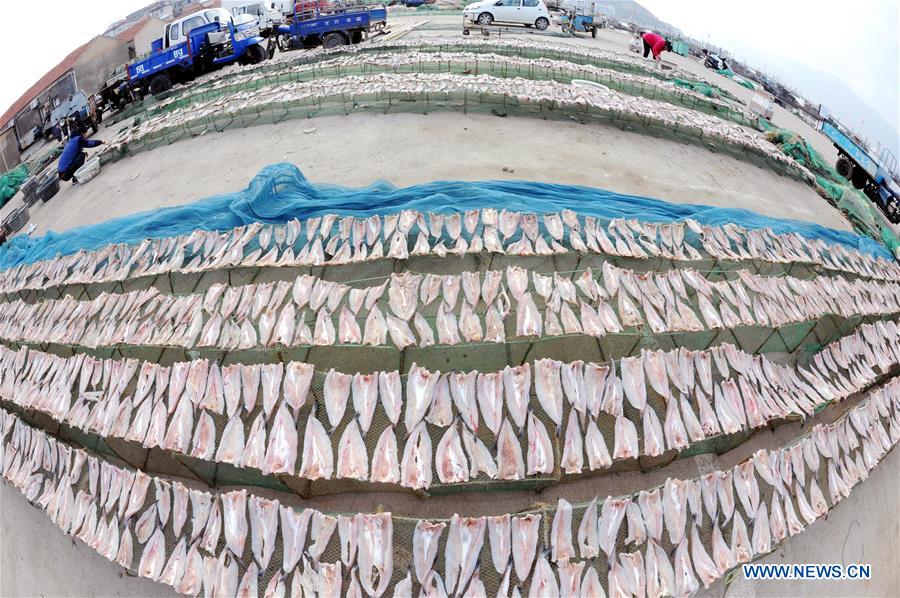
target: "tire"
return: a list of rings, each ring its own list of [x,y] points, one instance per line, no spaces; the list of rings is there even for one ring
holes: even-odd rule
[[[90,127],[92,131],[93,134],[96,134],[98,131],[98,126],[96,122],[95,121],[91,121],[90,123]]]
[[[484,26],[488,26],[492,24],[494,19],[492,14],[485,12],[478,15],[477,20],[478,24]]]
[[[865,186],[868,178],[865,171],[863,169],[854,167],[850,180],[853,185],[857,189],[863,189]]]
[[[149,93],[154,96],[168,91],[172,86],[172,82],[166,74],[159,74],[152,79],[149,85]]]
[[[546,30],[549,26],[549,20],[544,17],[539,17],[535,22],[535,26],[538,30],[542,31]]]
[[[334,32],[325,35],[323,39],[322,45],[324,49],[331,49],[339,47],[347,44],[348,42],[346,38],[343,34]]]
[[[260,44],[256,44],[247,48],[247,53],[246,53],[248,64],[257,64],[265,60],[268,56],[266,51]]]
[[[853,168],[853,165],[849,159],[845,156],[840,156],[837,161],[835,167],[836,170],[839,175],[849,180],[851,176]]]
[[[279,34],[276,38],[276,43],[279,51],[284,52],[289,51],[292,47],[292,39],[289,35],[283,34]]]
[[[592,34],[592,38],[596,38],[597,36],[597,27],[593,27],[591,31]]]

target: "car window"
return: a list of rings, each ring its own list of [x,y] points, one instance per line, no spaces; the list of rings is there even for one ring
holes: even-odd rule
[[[537,7],[539,3],[539,0],[524,0],[523,2],[523,6],[526,7]]]
[[[521,0],[501,0],[501,2],[497,4],[501,6],[516,7],[521,5]]]
[[[190,31],[197,27],[204,25],[204,19],[201,17],[194,17],[183,22],[182,27],[185,35],[189,35]]]
[[[169,39],[173,41],[177,40],[179,36],[179,24],[177,23],[170,26],[170,30]]]

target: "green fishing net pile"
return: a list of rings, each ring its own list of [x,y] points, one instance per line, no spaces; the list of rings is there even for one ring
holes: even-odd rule
[[[812,171],[816,176],[817,182],[833,200],[833,204],[847,216],[857,231],[882,242],[896,256],[900,247],[900,241],[890,228],[883,225],[884,219],[877,208],[868,197],[856,189],[831,166],[818,151],[799,135],[789,130],[776,127],[764,119],[760,119],[760,124],[766,132],[767,139],[778,146],[784,153]]]
[[[687,89],[700,93],[711,98],[716,98],[720,96],[715,89],[709,85],[700,82],[677,78],[672,80],[675,85]]]
[[[0,176],[0,206],[5,205],[16,193],[24,181],[28,176],[28,170],[27,166],[23,164],[1,175]]]
[[[757,88],[753,83],[742,77],[737,76],[735,72],[730,69],[720,69],[715,72],[721,75],[725,76],[733,80],[739,84],[749,89],[754,90]]]
[[[29,172],[38,173],[41,171],[61,154],[63,150],[63,146],[60,143],[50,148],[45,152],[39,156],[30,159],[27,163]]]

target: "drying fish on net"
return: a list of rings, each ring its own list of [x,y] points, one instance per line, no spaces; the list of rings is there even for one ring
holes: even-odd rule
[[[280,53],[266,62],[255,66],[244,66],[239,70],[228,67],[197,77],[185,92],[176,94],[161,101],[156,109],[149,110],[150,115],[182,104],[186,98],[233,87],[236,80],[244,84],[266,81],[270,76],[298,66],[315,64],[373,54],[396,53],[402,56],[413,53],[453,53],[498,54],[510,59],[514,58],[538,60],[547,59],[563,61],[611,70],[622,76],[637,76],[663,82],[687,80],[703,83],[711,93],[705,97],[735,98],[711,81],[693,72],[684,71],[677,67],[665,71],[649,68],[646,62],[631,56],[589,47],[563,46],[512,39],[495,40],[489,39],[480,40],[436,37],[412,41],[396,40],[388,42],[374,40],[367,44],[350,45],[332,49],[317,48],[301,53]]]
[[[322,78],[244,90],[198,102],[144,120],[135,128],[120,132],[108,143],[102,155],[107,159],[114,159],[126,152],[137,151],[143,146],[161,138],[170,141],[191,134],[192,128],[238,125],[241,116],[253,114],[256,123],[262,111],[276,112],[283,117],[292,114],[307,116],[307,110],[319,111],[332,100],[344,106],[349,99],[353,105],[383,102],[395,97],[436,100],[440,95],[449,100],[476,102],[479,97],[503,98],[505,102],[523,111],[529,107],[538,110],[544,105],[552,104],[555,112],[570,111],[609,119],[638,121],[676,130],[686,139],[713,139],[793,173],[804,180],[815,181],[810,171],[758,136],[748,132],[740,125],[682,107],[655,100],[623,94],[612,90],[599,90],[552,81],[534,80],[519,77],[501,78],[484,75],[469,76],[446,73],[377,73],[369,75],[349,75],[338,78]],[[442,110],[452,106],[452,102],[440,102]]]
[[[532,58],[496,54],[488,51],[472,52],[465,47],[434,51],[410,49],[401,53],[399,48],[357,50],[358,45],[346,55],[320,55],[318,60],[309,59],[294,65],[285,65],[273,69],[271,64],[261,73],[233,74],[207,84],[197,84],[192,89],[165,100],[146,112],[152,117],[197,102],[239,91],[327,77],[338,77],[350,74],[369,74],[385,72],[433,71],[436,65],[440,65],[441,70],[468,75],[486,74],[500,77],[521,76],[536,79],[547,79],[565,82],[575,79],[594,81],[626,94],[651,98],[717,115],[742,125],[754,125],[756,117],[735,103],[726,102],[677,85],[673,80],[622,71],[610,68],[540,56]]]
[[[847,398],[881,379],[900,363],[900,330],[894,322],[878,322],[824,347],[807,366],[786,366],[727,344],[704,351],[641,351],[640,355],[602,364],[580,361],[565,363],[547,358],[494,372],[435,372],[414,364],[404,376],[397,371],[350,375],[331,369],[322,373],[305,362],[222,366],[204,359],[165,365],[134,359],[99,359],[80,354],[66,358],[25,348],[16,351],[0,348],[0,399],[23,408],[42,411],[57,421],[102,437],[113,437],[205,460],[313,480],[350,479],[364,482],[397,484],[413,490],[485,480],[519,480],[608,469],[617,460],[676,453],[697,443],[790,419],[811,417],[821,406]]]
[[[559,214],[538,215],[490,208],[457,214],[424,213],[408,210],[382,217],[377,215],[361,218],[331,214],[273,225],[258,222],[223,231],[194,230],[182,236],[144,239],[134,245],[111,244],[97,250],[84,251],[12,266],[0,278],[0,290],[5,293],[73,284],[87,284],[131,279],[177,272],[192,273],[239,267],[286,267],[347,264],[384,259],[414,260],[418,257],[488,253],[514,256],[584,254],[644,260],[659,258],[688,262],[712,258],[734,262],[757,260],[790,265],[800,262],[870,278],[894,281],[900,279],[900,268],[891,260],[819,238],[806,238],[796,233],[777,234],[768,229],[745,229],[731,223],[722,227],[703,225],[689,218],[682,222],[658,223],[617,218],[605,219],[564,210]]]
[[[581,334],[599,338],[645,327],[656,334],[738,328],[742,326],[780,327],[834,315],[848,317],[889,315],[900,311],[900,287],[894,284],[823,276],[807,279],[762,276],[738,269],[736,279],[711,282],[692,269],[674,269],[664,273],[637,273],[605,264],[596,277],[589,268],[580,273],[577,284],[559,274],[545,284],[540,274],[509,265],[505,272],[487,271],[483,283],[479,272],[439,276],[408,273],[393,274],[380,284],[357,288],[353,298],[350,285],[305,275],[294,280],[230,287],[215,283],[204,293],[175,296],[151,290],[103,294],[92,300],[75,300],[71,296],[31,303],[18,299],[0,304],[0,336],[12,341],[49,342],[89,347],[124,345],[214,347],[233,350],[275,346],[392,345],[400,350],[414,346],[449,345],[484,342],[501,343],[517,339]],[[436,289],[461,286],[465,292],[460,302],[455,293],[438,299]]]
[[[106,557],[136,574],[169,585],[184,594],[259,595],[409,595],[414,592],[468,595],[605,595],[683,596],[708,586],[738,565],[764,555],[815,523],[851,493],[900,438],[900,387],[896,378],[871,390],[850,410],[833,421],[816,424],[802,436],[781,448],[759,450],[729,469],[714,471],[696,479],[669,478],[661,486],[575,504],[566,500],[511,515],[483,516],[456,513],[447,518],[415,519],[388,512],[332,515],[314,508],[300,508],[244,489],[214,492],[113,464],[83,449],[75,448],[23,422],[18,415],[0,409],[0,473],[58,526]]]

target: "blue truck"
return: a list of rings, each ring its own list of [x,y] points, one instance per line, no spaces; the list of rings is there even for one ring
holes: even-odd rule
[[[373,34],[384,30],[387,22],[387,11],[384,5],[347,4],[314,0],[295,3],[293,13],[284,24],[277,27],[277,45],[282,52],[294,48],[312,48],[320,45],[328,50],[344,45],[359,43]]]
[[[190,14],[166,25],[163,38],[155,41],[151,54],[127,65],[127,73],[132,88],[154,95],[167,91],[175,83],[187,81],[201,74],[235,62],[250,64],[259,63],[270,56],[263,44],[265,40],[259,34],[258,24],[254,18],[238,23],[227,10],[219,8],[212,8]]]
[[[844,131],[838,123],[830,118],[826,118],[821,122],[820,131],[830,139],[838,151],[839,157],[835,165],[836,171],[872,200],[881,210],[892,224],[900,224],[900,193],[892,178],[897,169],[897,158],[885,147],[877,158],[860,143],[854,140],[849,133]]]

